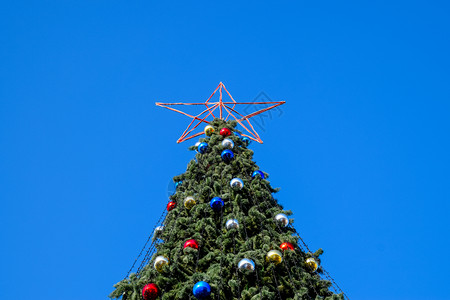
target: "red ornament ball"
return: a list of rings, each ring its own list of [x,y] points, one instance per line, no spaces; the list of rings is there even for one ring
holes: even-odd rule
[[[171,211],[172,210],[176,207],[176,203],[174,201],[170,201],[167,205],[167,211]]]
[[[145,285],[142,291],[142,295],[144,299],[145,300],[156,300],[159,292],[159,290],[156,284],[152,283]]]
[[[187,240],[184,244],[184,248],[185,248],[189,247],[194,249],[198,249],[199,246],[198,243],[195,239],[189,239],[191,240]]]
[[[285,242],[281,244],[280,247],[283,251],[288,250],[294,250],[294,248],[293,244],[292,244],[288,242]]]
[[[231,130],[227,128],[222,128],[219,133],[220,133],[221,136],[226,137],[231,135]]]

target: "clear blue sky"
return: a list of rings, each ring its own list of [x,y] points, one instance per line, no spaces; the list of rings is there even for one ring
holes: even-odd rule
[[[167,186],[171,177],[183,172],[193,153],[186,150],[191,143],[175,144],[189,119],[154,106],[155,101],[203,101],[222,80],[236,99],[249,102],[262,90],[274,100],[286,100],[282,116],[274,116],[260,132],[265,144],[252,144],[258,165],[271,176],[272,186],[282,187],[277,199],[295,213],[296,227],[312,249],[324,248],[323,264],[352,299],[381,300],[448,299],[449,222],[450,42],[450,5],[444,1],[298,1],[153,1],[2,1],[0,12],[0,295],[2,299],[89,300],[103,299],[126,273],[167,202]]]

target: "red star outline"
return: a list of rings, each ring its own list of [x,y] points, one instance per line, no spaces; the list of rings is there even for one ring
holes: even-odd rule
[[[176,143],[180,143],[182,142],[204,134],[204,131],[190,135],[200,124],[205,123],[210,124],[206,119],[210,116],[216,118],[213,112],[219,107],[219,118],[226,121],[231,116],[251,135],[244,134],[242,135],[262,144],[263,142],[254,128],[249,119],[257,115],[281,105],[285,103],[285,101],[262,102],[236,102],[226,88],[224,84],[221,81],[218,86],[207,100],[203,103],[163,103],[157,102],[156,105],[179,113],[192,118],[191,122]],[[245,104],[252,104],[256,105],[261,104],[273,104],[270,106],[259,110],[245,116],[235,110],[236,105],[242,105]],[[194,116],[180,110],[170,107],[177,105],[205,105],[206,109],[199,114]],[[232,101],[233,102],[224,102],[222,98],[224,89]],[[218,90],[219,92],[219,102],[210,102],[211,99]],[[223,119],[223,109],[227,112],[227,116]],[[248,123],[248,128],[243,123],[244,120]],[[236,118],[235,114],[239,116],[241,118]],[[198,123],[194,125],[197,120]],[[202,117],[205,113],[206,115]]]

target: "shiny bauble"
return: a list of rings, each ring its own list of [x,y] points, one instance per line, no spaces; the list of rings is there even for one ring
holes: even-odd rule
[[[154,235],[156,236],[160,235],[163,231],[164,230],[164,226],[157,226],[154,231]]]
[[[276,222],[277,222],[285,227],[289,225],[289,220],[288,216],[282,213],[278,214],[275,217]]]
[[[239,132],[233,132],[233,134],[239,138],[243,137],[242,136]]]
[[[206,153],[208,148],[208,144],[204,142],[203,142],[199,144],[197,148],[197,151],[202,154]]]
[[[168,264],[169,264],[169,260],[166,257],[162,256],[157,256],[155,259],[154,264],[154,268],[159,272],[161,272],[162,271],[164,266]]]
[[[214,197],[210,202],[210,207],[216,212],[217,212],[221,211],[224,205],[224,201],[219,197]]]
[[[176,202],[172,201],[170,201],[167,205],[167,211],[169,211],[173,210],[176,206]]]
[[[221,156],[222,160],[227,163],[234,159],[234,154],[231,150],[227,149],[222,151]]]
[[[183,248],[185,248],[189,247],[194,249],[198,249],[199,246],[197,241],[194,239],[189,239],[191,240],[187,240],[184,244]]]
[[[211,288],[209,284],[207,282],[203,281],[200,281],[196,283],[193,288],[193,295],[198,299],[204,299],[210,296],[211,292]]]
[[[227,128],[222,128],[219,133],[221,136],[226,137],[231,135],[231,130]]]
[[[257,170],[252,173],[252,178],[259,177],[257,178],[265,179],[265,176],[263,172],[259,170]]]
[[[196,202],[194,198],[190,196],[189,196],[185,198],[184,203],[185,208],[189,210],[196,204]]]
[[[316,259],[311,257],[312,258],[308,258],[305,263],[306,263],[307,267],[312,271],[315,272],[318,268],[319,265],[317,260]]]
[[[229,219],[231,220],[227,220],[226,225],[226,229],[229,230],[234,229],[238,229],[239,227],[239,222],[235,219]]]
[[[294,245],[288,242],[285,242],[280,245],[280,249],[284,251],[289,250],[294,250]]]
[[[221,144],[222,146],[223,147],[228,149],[232,149],[234,146],[234,142],[230,139],[227,138],[223,140]]]
[[[282,256],[281,252],[277,250],[272,250],[268,252],[266,256],[266,260],[269,262],[273,262],[274,264],[278,264],[282,262],[283,259]]]
[[[214,129],[211,125],[207,125],[204,129],[204,131],[205,135],[209,136],[213,135],[211,134],[215,131]]]
[[[238,269],[241,270],[248,270],[253,272],[255,269],[255,263],[250,259],[245,258],[241,260],[240,260],[238,264]]]
[[[243,181],[239,178],[233,178],[230,182],[230,186],[234,189],[238,190],[239,188],[239,190],[243,188],[244,186],[244,185]]]
[[[244,144],[244,145],[248,146],[250,144],[251,140],[247,137],[243,136],[245,137],[242,137],[242,141]]]
[[[152,283],[145,285],[143,289],[142,290],[142,295],[144,300],[153,300],[157,299],[159,291],[159,290],[156,284]]]
[[[175,188],[179,188],[177,187],[180,186],[182,183],[182,181],[177,181],[175,184]]]

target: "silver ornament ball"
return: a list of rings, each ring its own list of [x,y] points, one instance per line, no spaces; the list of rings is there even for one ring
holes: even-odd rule
[[[289,225],[289,219],[287,215],[282,213],[275,215],[275,220],[281,224],[285,227]]]
[[[238,264],[239,271],[240,270],[248,270],[253,272],[255,269],[255,263],[250,259],[245,258],[241,260],[240,260]]]
[[[244,185],[243,181],[239,178],[233,178],[230,182],[230,186],[235,189],[242,189]]]
[[[154,232],[154,236],[155,238],[159,237],[162,233],[164,229],[164,226],[159,226],[155,228]]]
[[[221,142],[223,143],[221,143],[224,148],[231,149],[234,147],[234,142],[230,139],[226,138]]]
[[[239,224],[237,220],[235,219],[231,219],[226,222],[226,229],[228,230],[233,229],[237,229],[239,228]]]

